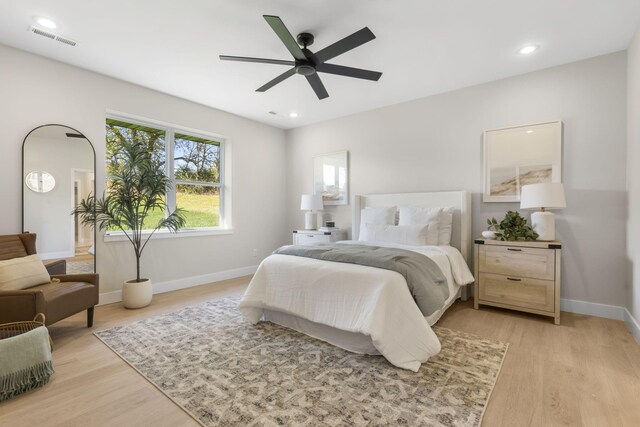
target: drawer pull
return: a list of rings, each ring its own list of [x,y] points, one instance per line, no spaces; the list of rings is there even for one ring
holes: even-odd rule
[[[511,281],[515,281],[519,282],[522,280],[518,278],[514,278],[508,277],[506,278]]]
[[[522,251],[522,249],[516,248],[507,248],[508,251],[518,251],[518,252]]]

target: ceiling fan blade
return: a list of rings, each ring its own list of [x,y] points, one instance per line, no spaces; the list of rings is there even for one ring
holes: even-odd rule
[[[295,66],[295,61],[280,60],[260,58],[244,57],[235,56],[219,55],[220,60],[235,61],[244,62],[261,63],[282,65]]]
[[[264,18],[274,31],[295,59],[300,60],[305,60],[307,59],[300,47],[280,18],[277,16],[263,15]]]
[[[319,51],[314,54],[318,64],[322,63],[340,55],[372,40],[376,38],[369,28],[366,27],[358,31]]]
[[[323,63],[316,67],[316,72],[324,72],[326,73],[356,78],[374,81],[378,81],[382,74],[383,73],[379,72],[344,66],[332,64]]]
[[[321,100],[329,96],[319,76],[315,73],[305,77],[309,83],[319,99]]]
[[[270,81],[256,90],[256,92],[264,92],[274,86],[292,76],[296,73],[295,68],[296,67],[294,67]]]

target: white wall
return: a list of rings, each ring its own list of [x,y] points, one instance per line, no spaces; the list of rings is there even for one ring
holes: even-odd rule
[[[74,256],[74,237],[73,218],[70,214],[73,207],[72,187],[73,169],[94,170],[93,149],[84,139],[71,140],[40,137],[31,134],[25,146],[24,153],[24,165],[25,175],[32,171],[45,171],[50,173],[56,181],[56,185],[52,191],[45,193],[36,193],[27,188],[23,180],[24,192],[24,206],[28,207],[24,213],[24,230],[37,234],[37,252],[45,259],[68,257]]]
[[[627,103],[627,167],[628,201],[627,243],[629,280],[628,289],[627,309],[634,318],[636,337],[640,342],[640,330],[638,326],[640,322],[640,27],[628,49],[628,65],[627,72],[628,80]]]
[[[49,123],[66,124],[85,134],[95,146],[97,158],[96,182],[99,195],[104,190],[105,170],[105,115],[109,109],[227,136],[232,148],[233,235],[186,237],[156,240],[146,248],[142,262],[142,274],[156,282],[179,281],[189,277],[208,275],[255,265],[275,248],[286,242],[288,234],[285,222],[285,134],[281,130],[217,110],[0,45],[0,127],[3,131],[1,140],[0,173],[2,184],[0,188],[0,234],[21,232],[21,146],[23,138],[34,127]],[[97,246],[98,269],[102,292],[118,291],[123,281],[135,277],[135,263],[129,242],[103,242],[100,237]],[[257,249],[258,257],[253,257],[253,249]]]
[[[300,194],[312,191],[312,156],[349,149],[350,194],[452,190],[468,190],[473,192],[473,235],[477,236],[486,227],[486,218],[503,216],[506,210],[519,208],[517,204],[481,203],[482,183],[482,130],[561,119],[564,123],[563,172],[568,208],[557,212],[557,235],[564,242],[562,298],[620,306],[625,304],[626,142],[626,53],[621,52],[396,105],[287,131],[288,185],[288,215],[290,229],[303,225],[303,214],[298,208]],[[350,227],[350,205],[326,208],[340,227]]]

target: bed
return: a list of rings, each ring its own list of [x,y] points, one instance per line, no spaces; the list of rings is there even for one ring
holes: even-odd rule
[[[446,279],[449,292],[448,298],[430,316],[424,316],[411,295],[404,277],[397,272],[373,267],[278,254],[271,255],[261,263],[239,304],[240,310],[251,323],[269,321],[293,329],[356,353],[382,355],[395,366],[417,372],[421,364],[440,351],[440,343],[431,327],[458,298],[466,299],[466,288],[474,280],[468,267],[471,256],[471,230],[470,193],[463,191],[449,192],[405,193],[355,196],[353,202],[352,242],[344,242],[406,249],[426,255],[439,267]],[[367,208],[380,208],[390,206],[410,206],[426,208],[441,207],[452,207],[452,221],[450,245],[437,246],[433,245],[411,246],[386,242],[359,242],[361,210]]]

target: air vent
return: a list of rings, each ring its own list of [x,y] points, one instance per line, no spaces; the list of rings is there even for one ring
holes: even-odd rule
[[[268,113],[272,115],[277,115],[277,112],[273,111],[269,111]]]
[[[35,34],[66,44],[72,46],[76,46],[78,43],[70,39],[42,29],[34,26],[30,26],[30,31]]]

